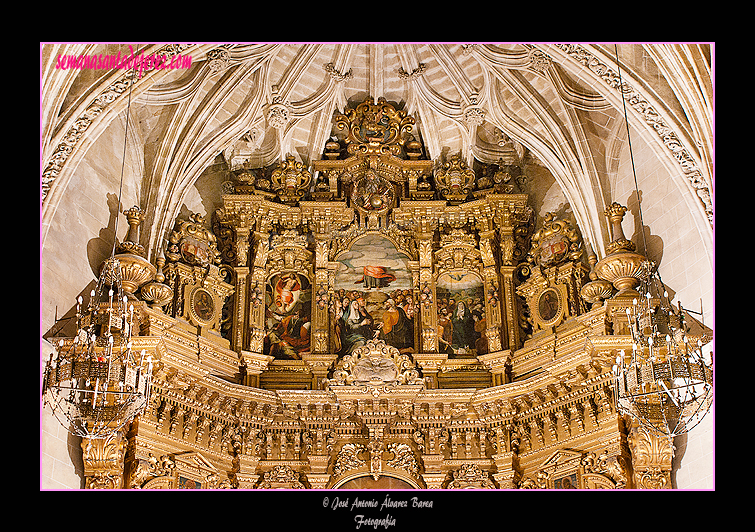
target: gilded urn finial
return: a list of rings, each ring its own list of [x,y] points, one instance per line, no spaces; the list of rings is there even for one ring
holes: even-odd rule
[[[144,213],[137,205],[122,212],[127,218],[129,229],[124,241],[119,244],[116,249],[117,253],[116,258],[120,266],[122,278],[122,288],[130,298],[135,298],[134,293],[143,285],[153,279],[156,273],[156,267],[145,258],[144,246],[138,243],[139,239],[139,228],[144,218]]]
[[[612,283],[599,278],[595,270],[597,262],[597,258],[590,244],[587,244],[587,252],[588,262],[591,268],[589,274],[590,281],[581,288],[580,295],[586,301],[591,304],[592,308],[596,308],[601,306],[604,300],[610,298],[613,291],[613,287]]]
[[[621,205],[614,201],[604,212],[609,221],[612,239],[606,249],[608,254],[620,251],[636,251],[636,245],[632,241],[627,239],[623,232],[622,223],[624,216],[627,211],[626,207]]]
[[[608,219],[611,230],[612,240],[606,247],[607,256],[595,264],[594,270],[598,277],[613,284],[618,291],[614,297],[637,297],[638,293],[636,289],[640,285],[641,266],[646,260],[645,255],[635,252],[636,248],[635,244],[624,236],[621,223],[626,212],[626,207],[614,202],[604,212]]]
[[[137,205],[123,211],[123,213],[126,217],[129,227],[127,234],[123,242],[118,245],[117,250],[118,253],[129,253],[142,256],[146,253],[143,245],[139,244],[139,229],[141,224],[144,219],[144,213]]]

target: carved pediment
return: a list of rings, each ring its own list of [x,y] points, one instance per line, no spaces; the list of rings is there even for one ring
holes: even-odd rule
[[[483,470],[476,464],[464,464],[458,469],[451,473],[452,478],[447,485],[447,489],[495,489],[495,484],[491,479],[489,473]]]
[[[183,453],[162,456],[159,460],[150,454],[147,460],[142,464],[134,480],[136,485],[141,484],[141,489],[207,489],[230,488],[232,483],[227,479],[222,479],[219,470],[204,456],[200,453],[191,451]],[[144,483],[144,477],[152,477]]]
[[[377,386],[399,384],[403,385],[407,384],[412,385],[422,384],[423,380],[412,359],[409,355],[403,354],[396,348],[386,344],[383,340],[375,339],[356,349],[352,354],[344,356],[338,361],[332,374],[332,378],[327,380],[327,386],[340,385],[368,385]]]
[[[554,452],[537,468],[541,470],[550,469],[555,469],[565,466],[563,465],[572,466],[575,464],[578,466],[582,458],[583,454],[577,451],[561,449]]]

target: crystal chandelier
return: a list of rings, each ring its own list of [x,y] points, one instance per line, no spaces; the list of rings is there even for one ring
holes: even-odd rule
[[[57,342],[57,352],[50,355],[44,370],[42,388],[45,406],[49,406],[57,420],[73,434],[88,439],[108,439],[144,410],[149,401],[152,361],[144,350],[137,354],[132,349],[132,336],[134,324],[134,307],[129,303],[128,290],[124,290],[124,268],[120,259],[128,259],[134,255],[116,253],[116,242],[111,254],[102,266],[96,287],[92,292],[85,308],[81,295],[76,301],[76,334],[71,338],[64,338]],[[134,76],[132,70],[129,90],[123,158],[125,162],[126,140],[128,136],[128,120]],[[119,185],[122,191],[124,166],[122,165]],[[121,194],[119,190],[118,203],[120,208]]]
[[[674,308],[654,262],[644,258],[632,274],[638,284],[637,293],[626,313],[632,340],[632,352],[621,350],[613,367],[615,378],[615,397],[618,410],[634,419],[638,425],[671,438],[689,431],[700,423],[709,410],[713,400],[712,351],[707,362],[702,347],[712,339],[707,330],[689,316],[692,311],[682,308],[681,302]],[[632,149],[617,45],[616,58],[634,180],[637,194],[640,226],[644,227]]]

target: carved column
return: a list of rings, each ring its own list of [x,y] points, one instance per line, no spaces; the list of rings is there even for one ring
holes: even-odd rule
[[[328,258],[330,235],[325,233],[315,233],[315,270],[313,288],[314,300],[312,312],[312,339],[311,351],[317,355],[329,352],[329,305],[331,290],[329,279]]]
[[[253,248],[254,252],[250,282],[249,286],[264,291],[266,280],[266,270],[269,247],[270,219],[261,215],[257,222],[257,227],[253,234]],[[263,301],[249,303],[249,338],[248,342],[249,350],[254,353],[262,353],[265,333],[265,306]]]
[[[236,265],[234,268],[236,284],[235,289],[235,300],[233,334],[231,341],[232,348],[238,352],[245,346],[245,329],[246,313],[248,298],[247,292],[249,269],[247,265],[248,261],[249,240],[250,228],[246,227],[235,227],[235,233],[236,237],[235,241]]]
[[[501,288],[500,292],[502,299],[503,312],[506,324],[504,328],[506,338],[502,338],[501,344],[513,352],[519,348],[521,339],[518,317],[516,295],[513,276],[516,269],[514,258],[514,250],[516,246],[513,227],[508,209],[504,206],[500,222],[499,231],[501,258]]]
[[[429,220],[423,217],[418,225],[417,244],[419,252],[419,292],[421,339],[420,352],[434,353],[438,351],[437,324],[437,312],[435,288],[432,272],[433,272],[432,233]]]
[[[495,231],[489,219],[484,223],[487,227],[479,233],[479,246],[483,264],[484,286],[485,303],[487,327],[486,334],[488,342],[488,352],[497,352],[503,349],[505,335],[502,330],[502,320],[500,302],[500,291],[498,275],[496,269],[496,261],[494,252],[495,242]]]

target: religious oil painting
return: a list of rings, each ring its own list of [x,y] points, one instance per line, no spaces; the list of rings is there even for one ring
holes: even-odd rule
[[[577,489],[579,488],[578,484],[577,473],[573,473],[560,478],[554,480],[554,489]]]
[[[284,272],[269,279],[266,290],[265,321],[267,334],[264,345],[264,353],[273,356],[277,359],[300,360],[302,354],[310,351],[311,307],[311,283],[307,277],[295,272]]]
[[[201,483],[189,478],[183,476],[179,476],[178,483],[178,489],[202,489]]]
[[[558,291],[550,287],[541,294],[538,300],[538,309],[541,319],[545,322],[550,322],[556,318],[560,309],[560,300]]]
[[[463,271],[441,273],[436,284],[438,323],[438,337],[440,351],[446,353],[451,357],[469,357],[488,352],[486,332],[487,327],[484,300],[484,289],[482,281],[476,274]]]
[[[338,257],[339,267],[335,276],[334,296],[331,302],[331,311],[335,325],[335,350],[340,355],[350,354],[371,339],[380,339],[403,352],[413,352],[415,337],[414,323],[415,307],[412,291],[411,274],[408,267],[408,258],[396,249],[392,242],[383,236],[372,234],[357,240],[349,250]]]

